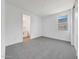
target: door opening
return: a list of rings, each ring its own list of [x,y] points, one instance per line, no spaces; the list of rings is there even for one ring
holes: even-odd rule
[[[30,35],[31,37],[30,32],[30,16],[23,14],[22,18],[23,16],[23,39],[24,45],[27,45],[30,41]]]

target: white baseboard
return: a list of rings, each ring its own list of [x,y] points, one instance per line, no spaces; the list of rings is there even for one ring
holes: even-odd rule
[[[16,44],[23,42],[23,38],[22,40],[10,43],[5,44],[6,46],[10,46]],[[38,36],[34,36],[30,38],[33,39],[40,37],[42,35]]]
[[[7,44],[6,45],[6,46],[10,46],[18,43],[23,42],[23,40],[21,41],[15,42]]]
[[[53,37],[43,36],[39,35],[41,36],[34,36],[30,38],[33,39],[40,37],[45,37],[53,39],[55,39],[63,41],[69,42],[71,41],[64,40],[57,38],[53,38],[55,37],[51,38]],[[5,45],[8,46],[13,45],[24,41],[17,41],[19,42],[15,42]]]
[[[49,36],[43,36],[46,37],[54,39],[66,41],[71,42],[70,40],[64,38],[60,38]]]
[[[33,39],[40,37],[41,35],[37,36],[34,36],[30,38]]]
[[[58,39],[60,38],[54,38],[45,36],[41,36],[43,37],[51,39],[59,40],[60,41],[67,42],[71,44],[71,42],[66,40]]]

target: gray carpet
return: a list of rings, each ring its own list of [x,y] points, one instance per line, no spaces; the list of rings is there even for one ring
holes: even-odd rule
[[[27,47],[24,46],[23,43],[20,43],[6,47],[6,55],[5,59],[77,59],[76,54],[76,52],[73,46],[70,45],[70,43],[63,41],[53,39],[42,37],[38,37],[40,38],[33,39]]]

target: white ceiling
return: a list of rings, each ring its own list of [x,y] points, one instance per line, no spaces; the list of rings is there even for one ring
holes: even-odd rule
[[[73,7],[74,1],[75,0],[7,0],[10,2],[18,6],[19,7],[24,8],[22,9],[28,10],[35,14],[42,16],[44,15],[48,15],[56,13],[69,9]]]

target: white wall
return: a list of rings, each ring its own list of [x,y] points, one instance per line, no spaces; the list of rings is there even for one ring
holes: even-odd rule
[[[5,41],[6,45],[9,45],[23,41],[22,40],[22,25],[21,21],[22,23],[21,14],[21,10],[20,10],[14,6],[10,4],[6,3],[6,30],[5,28],[6,32],[6,41],[5,39],[6,43]]]
[[[76,49],[77,53],[78,53],[78,10],[77,12],[78,9],[76,7],[75,11],[75,15],[74,28],[74,45]],[[76,9],[77,9],[77,10],[76,11]]]
[[[25,9],[20,8],[9,2],[6,2],[6,29],[5,27],[6,33],[6,41],[5,39],[6,42],[5,43],[7,46],[12,44],[22,42],[23,38],[22,25],[22,15],[23,13],[27,15],[31,16],[31,23],[32,21],[31,28],[31,32],[32,38],[34,38],[41,35],[41,31],[40,27],[42,27],[40,25],[41,21],[39,17],[34,15],[28,11],[23,10]]]
[[[60,39],[61,40],[70,41],[71,40],[70,35],[70,29],[71,31],[70,27],[71,15],[71,11],[70,10],[61,12],[57,14],[46,16],[40,17],[35,15],[31,12],[23,9],[9,2],[6,2],[6,45],[10,45],[16,43],[22,42],[23,40],[22,24],[22,15],[23,13],[27,15],[31,16],[31,30],[30,28],[31,32],[30,30],[31,34],[31,38],[35,38],[40,36],[44,36],[52,38]],[[57,16],[63,16],[64,15],[68,15],[68,31],[58,31],[57,28],[58,30],[57,21]]]
[[[70,41],[70,23],[69,23],[71,19],[70,20],[71,15],[71,11],[69,10],[67,11],[65,11],[52,15],[42,17],[43,21],[43,36],[47,37],[54,38],[67,41]],[[58,31],[58,25],[57,20],[57,16],[63,16],[64,15],[68,15],[68,31]]]
[[[1,1],[1,59],[5,59],[5,0],[1,0],[0,3]]]
[[[42,36],[42,21],[40,17],[35,16],[31,16],[31,20],[32,18],[31,23],[31,30],[30,28],[31,32],[31,38],[35,38],[41,36]]]
[[[76,49],[76,52],[78,53],[78,4],[77,0],[75,5],[74,12],[74,45]],[[77,55],[78,55],[78,54],[77,54]]]

